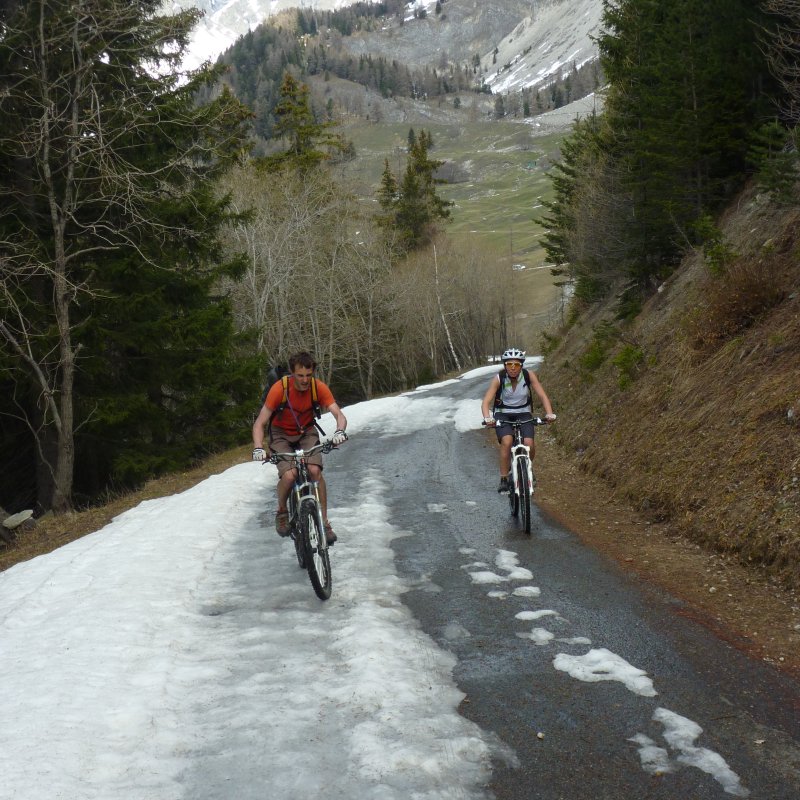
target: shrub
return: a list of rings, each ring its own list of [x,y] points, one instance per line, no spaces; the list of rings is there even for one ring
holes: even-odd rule
[[[583,371],[591,373],[598,369],[605,361],[609,351],[618,337],[618,332],[611,322],[602,322],[595,327],[592,340],[588,348],[581,357],[579,362]]]
[[[540,346],[542,354],[546,356],[551,354],[556,349],[560,343],[560,337],[559,337],[544,330],[541,335],[541,344]]]
[[[730,264],[737,258],[737,252],[726,242],[722,233],[709,214],[704,214],[697,219],[694,224],[695,231],[702,243],[702,249],[705,262],[712,274],[716,276],[722,275]]]
[[[644,354],[641,349],[630,344],[626,344],[614,358],[612,361],[613,365],[619,370],[618,383],[620,390],[626,390],[633,382],[639,370],[639,367],[644,358]]]
[[[642,300],[641,289],[637,284],[626,288],[619,296],[616,312],[617,319],[621,321],[629,321],[638,316],[642,309]]]

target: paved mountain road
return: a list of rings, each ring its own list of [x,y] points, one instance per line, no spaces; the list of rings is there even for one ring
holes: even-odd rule
[[[546,800],[588,798],[714,798],[744,796],[766,800],[795,800],[800,794],[800,690],[796,683],[765,665],[747,658],[680,613],[681,602],[661,592],[646,589],[535,509],[533,535],[524,535],[510,516],[505,498],[496,494],[497,464],[491,434],[480,430],[462,432],[450,421],[400,434],[382,435],[373,431],[353,438],[352,447],[341,449],[338,467],[351,474],[377,465],[391,486],[387,498],[392,524],[409,534],[394,541],[398,571],[412,589],[403,597],[425,631],[458,659],[453,677],[466,696],[460,712],[512,748],[514,756],[496,764],[490,790],[497,798]],[[437,386],[412,396],[424,420],[426,405],[451,397],[453,408],[474,396],[476,414],[487,376]],[[364,458],[362,447],[375,451],[375,458]]]

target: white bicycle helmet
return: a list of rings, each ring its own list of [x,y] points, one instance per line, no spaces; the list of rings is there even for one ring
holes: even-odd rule
[[[511,360],[518,361],[524,363],[526,352],[513,347],[506,350],[502,355],[502,362],[504,363]]]

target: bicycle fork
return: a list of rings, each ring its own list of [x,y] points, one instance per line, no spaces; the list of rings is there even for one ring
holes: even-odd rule
[[[520,492],[518,471],[517,466],[520,459],[524,459],[528,480],[528,492],[532,497],[534,488],[533,479],[533,474],[529,447],[523,444],[513,445],[511,450],[512,460],[513,489],[518,495]]]
[[[319,549],[323,550],[327,550],[327,540],[324,529],[318,485],[318,481],[313,481],[309,480],[301,484],[296,484],[294,489],[296,498],[298,520],[300,519],[301,511],[304,504],[312,506],[312,511],[317,521],[319,536]]]

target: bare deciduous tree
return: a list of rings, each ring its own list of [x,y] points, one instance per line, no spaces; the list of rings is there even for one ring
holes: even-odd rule
[[[27,381],[29,393],[38,397],[26,415],[36,438],[41,463],[51,475],[49,486],[39,486],[39,505],[61,511],[70,508],[74,457],[75,405],[74,388],[80,348],[74,337],[83,298],[97,291],[93,282],[106,254],[125,248],[136,251],[143,240],[169,235],[157,211],[158,202],[178,196],[207,175],[222,149],[240,146],[242,113],[223,100],[197,110],[191,98],[201,79],[196,75],[181,87],[175,70],[199,12],[193,10],[160,17],[158,0],[131,3],[126,0],[32,0],[3,9],[0,31],[0,112],[4,120],[0,137],[0,270],[0,344],[10,356],[10,373],[18,386]]]
[[[783,110],[788,120],[796,127],[800,122],[800,0],[764,0],[763,6],[766,11],[782,19],[767,35],[767,57],[772,71],[786,92],[786,99],[783,105]]]
[[[391,250],[382,238],[376,235],[356,198],[343,185],[334,185],[328,172],[287,170],[270,174],[268,181],[252,167],[242,167],[221,183],[222,190],[231,192],[234,206],[249,215],[229,231],[229,247],[247,251],[248,266],[244,277],[230,286],[239,328],[255,331],[257,351],[271,364],[284,359],[294,351],[307,348],[314,351],[324,378],[336,369],[357,368],[364,392],[368,397],[373,391],[375,349],[382,319],[381,305],[385,296],[380,288],[391,265]]]

